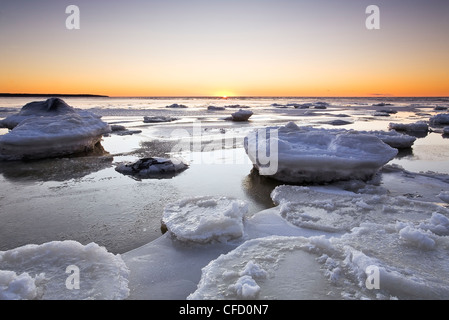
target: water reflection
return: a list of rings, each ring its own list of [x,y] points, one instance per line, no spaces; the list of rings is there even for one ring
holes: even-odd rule
[[[263,205],[268,208],[275,206],[271,199],[271,193],[277,186],[285,184],[270,178],[259,175],[258,171],[253,168],[250,172],[250,174],[245,177],[242,182],[242,187],[246,195],[254,201]]]
[[[112,166],[113,157],[106,155],[102,156],[95,156],[64,158],[57,158],[27,161],[21,161],[1,162],[0,167],[0,174],[6,179],[12,181],[37,181],[42,182],[53,181],[57,181],[61,182],[73,179],[79,179],[90,174]]]

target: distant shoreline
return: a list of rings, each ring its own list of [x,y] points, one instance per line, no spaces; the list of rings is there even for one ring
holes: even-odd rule
[[[106,98],[110,96],[102,95],[82,94],[25,94],[5,93],[0,93],[0,97],[4,98],[7,97],[49,97],[47,98],[54,97],[99,97]]]

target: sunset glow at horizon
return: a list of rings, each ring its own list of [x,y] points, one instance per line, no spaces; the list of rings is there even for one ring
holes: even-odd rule
[[[336,1],[326,0],[309,1],[289,0],[194,0],[152,1],[134,0],[125,2],[97,1],[24,1],[0,1],[0,40],[2,44],[0,64],[0,92],[9,93],[54,94],[93,94],[114,96],[203,96],[224,97],[247,96],[337,97],[376,96],[449,96],[449,0],[414,1],[404,0],[355,1],[349,0]],[[364,24],[368,16],[364,9],[375,3],[380,9],[380,30],[368,30]],[[80,8],[80,30],[66,29],[66,8],[71,4]]]

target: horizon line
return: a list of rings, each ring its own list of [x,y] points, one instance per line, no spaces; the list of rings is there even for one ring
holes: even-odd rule
[[[89,94],[85,93],[81,94],[75,94],[53,93],[49,94],[43,93],[0,93],[0,97],[87,97],[110,98],[157,98],[161,99],[182,98],[211,98],[227,100],[228,99],[251,98],[301,98],[377,98],[449,98],[449,96],[442,96],[438,95],[434,96],[405,96],[383,95],[372,95],[350,96],[322,96],[318,95],[300,96],[265,95],[253,95],[229,96],[207,95],[163,95],[159,96],[145,95],[121,95],[113,96],[101,94]]]

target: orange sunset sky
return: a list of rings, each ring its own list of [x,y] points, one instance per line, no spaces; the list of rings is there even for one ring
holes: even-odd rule
[[[82,93],[115,96],[399,96],[449,96],[449,0],[416,1],[412,0],[381,1],[327,0],[308,1],[292,0],[196,0],[66,1],[1,1],[0,6],[0,92],[48,94],[53,93],[78,94]],[[369,15],[364,11],[372,3],[380,8],[380,30],[368,30],[364,24]],[[66,19],[70,16],[65,12],[67,5],[77,5],[80,10],[80,30],[66,29]]]

